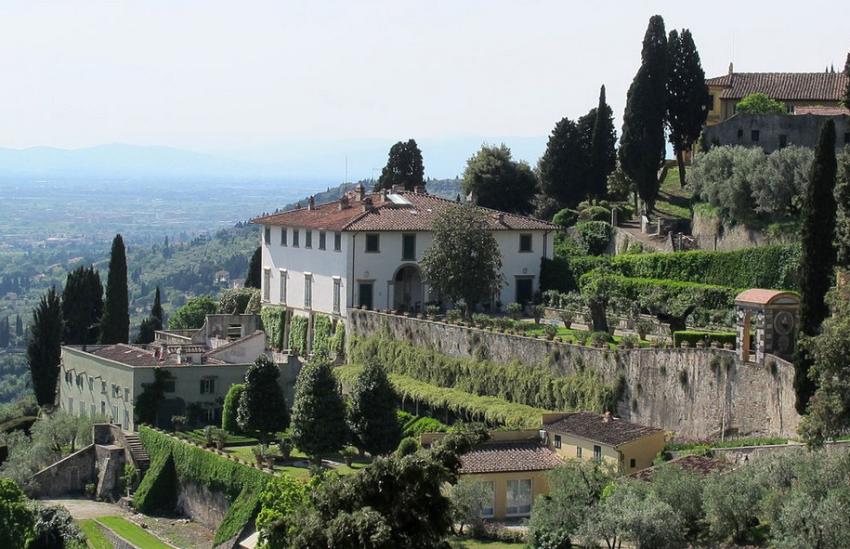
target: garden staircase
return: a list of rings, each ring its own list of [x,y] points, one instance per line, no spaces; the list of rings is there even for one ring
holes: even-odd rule
[[[123,432],[123,436],[126,448],[130,451],[134,461],[138,464],[139,468],[143,471],[147,470],[150,462],[150,458],[148,453],[136,433]]]

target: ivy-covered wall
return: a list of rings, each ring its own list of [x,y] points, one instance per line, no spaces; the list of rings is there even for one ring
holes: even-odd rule
[[[162,432],[143,426],[138,434],[151,459],[151,465],[134,496],[134,505],[139,511],[147,513],[174,512],[180,482],[200,484],[214,492],[222,492],[230,502],[230,506],[216,532],[214,546],[222,543],[239,534],[248,522],[254,518],[259,508],[259,493],[271,477],[266,473],[243,464],[229,460],[214,453],[179,440]]]
[[[280,351],[286,347],[286,342],[284,341],[287,318],[287,311],[285,307],[267,305],[262,308],[261,313],[261,317],[263,324],[263,328],[266,334],[269,345],[274,349]]]
[[[309,319],[305,316],[293,316],[290,320],[290,327],[289,348],[293,351],[300,355],[306,354],[307,344],[307,336]]]

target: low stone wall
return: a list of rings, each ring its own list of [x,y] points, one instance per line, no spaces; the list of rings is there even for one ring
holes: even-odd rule
[[[213,530],[219,527],[230,505],[224,493],[211,490],[208,486],[194,482],[178,481],[176,511],[181,514],[187,516]]]
[[[114,549],[140,549],[135,545],[126,540],[115,532],[113,530],[96,519],[94,519],[96,523],[100,528],[102,532]]]
[[[96,482],[97,478],[95,445],[92,444],[62,459],[43,469],[34,475],[27,490],[29,496],[33,498],[54,497],[75,493],[82,494],[86,484]]]
[[[785,444],[779,445],[747,446],[728,448],[716,448],[711,450],[714,456],[722,458],[731,463],[742,464],[753,462],[768,456],[792,453],[808,452],[807,446],[800,444]],[[838,441],[836,442],[825,442],[823,450],[827,453],[845,453],[850,451],[850,441]]]
[[[718,349],[622,349],[613,350],[572,345],[535,338],[363,310],[349,310],[347,334],[363,337],[388,329],[392,337],[454,357],[472,357],[484,355],[494,362],[506,363],[514,360],[527,364],[547,364],[556,374],[569,375],[587,367],[598,371],[606,382],[625,381],[625,388],[616,413],[622,418],[672,431],[677,437],[693,439],[719,438],[721,434],[745,436],[795,435],[800,418],[795,409],[794,372],[791,363],[769,356],[766,366],[739,362],[733,351]]]

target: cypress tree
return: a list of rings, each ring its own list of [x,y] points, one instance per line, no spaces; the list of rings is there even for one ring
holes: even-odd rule
[[[607,193],[607,177],[616,167],[616,133],[613,120],[613,111],[606,101],[606,93],[605,86],[601,85],[599,100],[596,110],[589,152],[590,157],[589,161],[590,171],[588,182],[588,193],[595,197],[604,197]]]
[[[396,185],[400,185],[407,190],[412,190],[417,186],[424,186],[424,166],[421,152],[415,140],[410,139],[406,142],[399,141],[390,148],[387,162],[373,190],[390,189]]]
[[[96,341],[103,312],[103,289],[99,273],[91,266],[76,268],[68,274],[62,296],[62,302],[63,318],[65,322],[65,344],[82,345],[84,349],[87,344]]]
[[[1,320],[0,321],[0,348],[4,348],[9,346],[10,340],[10,327],[9,320],[8,316]]]
[[[374,456],[389,453],[396,449],[401,438],[401,433],[396,414],[396,395],[382,366],[373,360],[369,360],[358,376],[351,391],[350,424],[351,431],[358,447]]]
[[[848,78],[847,86],[845,91],[844,106],[850,110],[850,52],[848,52],[847,57],[845,64],[844,71]]]
[[[292,423],[293,441],[296,447],[312,458],[315,463],[319,462],[321,454],[337,451],[346,443],[348,432],[345,420],[345,406],[340,395],[338,384],[329,364],[323,361],[312,361],[305,365],[300,372],[296,381],[294,401],[292,411]]]
[[[546,149],[538,163],[538,169],[541,191],[547,196],[558,202],[561,207],[573,207],[583,199],[587,191],[586,185],[588,158],[584,144],[585,132],[577,123],[565,117],[556,124],[549,137]]]
[[[164,325],[164,317],[163,310],[161,304],[161,298],[160,289],[157,285],[155,292],[154,302],[152,306],[151,313],[151,318],[153,319],[155,330],[162,330]]]
[[[33,314],[30,337],[27,349],[27,355],[33,388],[38,404],[42,406],[54,404],[57,379],[60,369],[61,343],[63,332],[63,325],[61,301],[55,287],[51,287],[42,297]]]
[[[245,374],[244,388],[240,396],[237,411],[237,424],[243,432],[255,433],[261,440],[265,441],[270,433],[285,430],[289,424],[289,415],[283,393],[278,381],[280,373],[277,365],[264,355],[260,355]]]
[[[668,46],[670,61],[670,68],[667,89],[667,121],[669,129],[669,140],[673,147],[679,169],[680,186],[684,187],[686,182],[685,173],[684,153],[689,150],[698,138],[706,119],[708,112],[709,93],[705,81],[705,74],[701,66],[700,58],[689,29],[683,29],[680,36],[676,30],[672,30],[669,35]]]
[[[261,247],[257,247],[250,259],[247,274],[244,285],[247,288],[261,288],[261,282],[262,256]]]
[[[101,323],[101,343],[108,344],[129,342],[129,311],[126,254],[122,237],[119,233],[113,240],[107,280],[104,312]]]
[[[19,338],[23,336],[24,334],[22,318],[21,318],[20,314],[16,314],[15,335]]]
[[[802,246],[800,276],[801,303],[800,316],[800,327],[803,335],[814,336],[818,334],[822,323],[829,313],[825,297],[830,287],[836,258],[834,240],[836,217],[836,202],[834,194],[837,167],[835,153],[835,128],[833,120],[827,120],[821,131],[812,166],[809,184],[803,197],[801,239]],[[799,413],[804,413],[808,402],[815,389],[814,383],[808,375],[812,362],[812,356],[803,348],[799,350],[795,366],[796,407]]]
[[[667,47],[667,38],[662,17],[657,15],[651,17],[643,42],[641,65],[629,89],[623,119],[623,129],[619,152],[621,165],[626,174],[635,182],[639,195],[644,202],[647,212],[652,212],[659,191],[658,171],[663,162],[665,154],[664,124],[666,115]]]

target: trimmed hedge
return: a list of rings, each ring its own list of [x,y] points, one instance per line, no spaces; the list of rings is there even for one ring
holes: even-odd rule
[[[709,284],[739,288],[757,288],[799,290],[797,272],[800,259],[800,245],[772,245],[751,248],[730,252],[695,251],[671,253],[655,253],[635,255],[622,255],[614,257],[610,263],[613,271],[624,276],[632,277],[662,279]]]
[[[628,277],[600,271],[593,271],[582,276],[580,280],[580,286],[585,287],[595,284],[600,284],[607,288],[612,296],[617,296],[640,303],[644,301],[647,296],[657,292],[654,298],[663,301],[675,298],[687,297],[694,301],[698,306],[710,309],[725,309],[733,307],[735,298],[741,290],[732,287],[659,279]]]
[[[678,347],[683,341],[687,341],[691,347],[695,346],[697,342],[702,342],[708,345],[714,341],[722,345],[726,343],[730,343],[734,346],[736,342],[737,333],[733,332],[712,332],[696,330],[682,330],[673,333],[673,339],[674,345]]]
[[[285,307],[273,306],[264,306],[261,311],[261,317],[265,333],[272,348],[276,350],[282,350],[286,347],[284,338],[287,316],[287,311]]]
[[[308,325],[309,319],[304,316],[293,316],[290,320],[290,327],[289,348],[299,354],[303,355],[306,351]]]
[[[550,290],[557,290],[561,292],[578,291],[580,277],[590,271],[609,264],[610,258],[606,256],[572,256],[557,256],[552,259],[542,258],[540,279],[541,291]]]
[[[380,335],[374,335],[367,338],[351,338],[349,360],[356,364],[363,364],[374,358],[390,373],[402,375],[426,384],[443,388],[450,388],[469,394],[492,397],[541,409],[566,411],[579,410],[598,411],[613,410],[619,397],[617,384],[605,384],[597,371],[589,369],[567,376],[553,374],[546,365],[530,365],[514,362],[504,364],[470,358],[449,357],[432,348],[417,347],[405,341],[396,340]]]
[[[139,437],[150,455],[151,465],[134,496],[134,506],[143,513],[158,511],[173,511],[176,500],[177,481],[191,481],[205,486],[214,491],[224,492],[231,505],[215,535],[214,546],[235,537],[255,515],[259,508],[259,494],[272,477],[266,473],[243,464],[226,459],[211,452],[180,441],[143,425],[139,431]]]
[[[402,375],[390,373],[388,376],[396,392],[405,400],[409,399],[423,404],[434,411],[445,410],[468,421],[480,421],[492,426],[504,426],[511,429],[529,429],[539,427],[542,416],[547,410],[510,402],[496,397],[480,396],[455,389],[438,387]],[[346,390],[350,390],[362,369],[362,366],[351,365],[334,368],[334,373]]]

